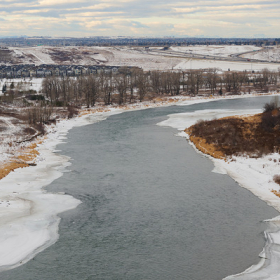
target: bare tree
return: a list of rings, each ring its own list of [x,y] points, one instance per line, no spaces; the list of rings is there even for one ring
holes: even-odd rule
[[[139,97],[140,102],[142,102],[149,89],[149,85],[148,74],[146,74],[142,71],[139,71],[137,77],[137,85]]]
[[[121,73],[123,74],[116,75],[114,78],[115,87],[119,95],[118,101],[119,105],[120,105],[126,102],[126,96],[128,85],[128,80],[126,74],[127,73]]]

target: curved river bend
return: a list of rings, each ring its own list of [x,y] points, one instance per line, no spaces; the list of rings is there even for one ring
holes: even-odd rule
[[[101,122],[71,130],[66,144],[60,144],[61,153],[71,157],[73,162],[67,173],[48,187],[48,191],[65,192],[83,201],[76,209],[61,214],[60,237],[57,243],[47,249],[23,266],[0,273],[0,279],[41,279],[80,279],[159,280],[183,279],[194,280],[217,280],[229,275],[241,272],[258,261],[258,255],[264,246],[265,241],[263,232],[268,226],[262,221],[278,215],[276,211],[254,196],[248,191],[240,187],[228,176],[211,172],[214,166],[210,160],[196,152],[184,138],[175,137],[176,130],[155,125],[165,119],[168,114],[186,112],[205,109],[262,108],[264,103],[271,99],[266,97],[219,101],[189,106],[176,106],[128,112],[112,116]]]

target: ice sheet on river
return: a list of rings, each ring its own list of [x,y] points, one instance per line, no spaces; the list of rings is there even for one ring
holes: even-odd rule
[[[114,111],[92,115],[86,115],[80,118],[62,121],[51,128],[48,134],[48,139],[38,146],[39,154],[36,163],[38,165],[30,167],[17,169],[1,180],[0,187],[0,271],[10,269],[20,265],[26,262],[32,258],[39,252],[56,242],[58,238],[58,225],[60,220],[58,214],[67,210],[75,208],[81,202],[71,196],[61,193],[48,193],[43,188],[62,175],[66,167],[70,165],[69,158],[56,153],[55,149],[57,145],[66,139],[66,135],[71,128],[75,126],[80,126],[100,121],[113,114],[120,113],[119,109]]]

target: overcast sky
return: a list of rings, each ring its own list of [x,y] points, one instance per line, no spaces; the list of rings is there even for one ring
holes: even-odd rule
[[[280,0],[253,0],[208,0],[204,1],[190,0],[160,0],[70,0],[0,0],[0,36],[26,35],[31,36],[70,36],[74,37],[95,36],[190,36],[201,36],[210,37],[214,36],[227,37],[280,37]]]

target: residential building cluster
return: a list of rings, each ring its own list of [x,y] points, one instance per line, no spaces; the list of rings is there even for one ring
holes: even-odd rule
[[[33,64],[22,64],[20,65],[0,65],[0,78],[13,78],[36,77],[60,76],[76,76],[93,74],[97,74],[102,72],[105,73],[115,73],[119,72],[120,66],[102,66],[94,65],[90,66],[74,65],[50,65],[44,64],[37,66]]]

